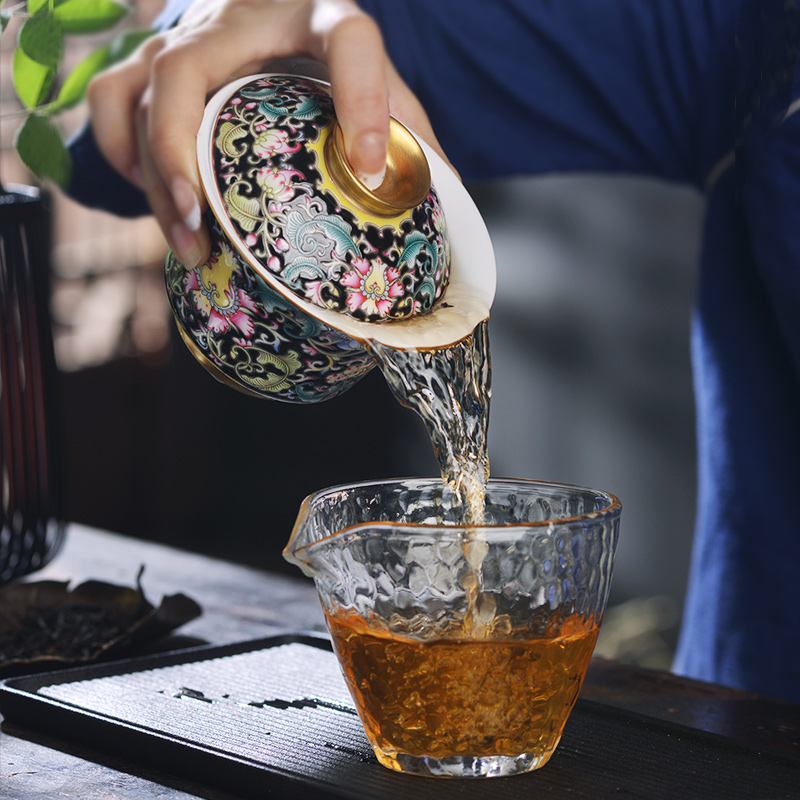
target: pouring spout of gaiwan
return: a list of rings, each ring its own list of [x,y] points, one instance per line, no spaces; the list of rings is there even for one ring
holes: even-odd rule
[[[488,316],[495,289],[495,260],[488,231],[471,197],[450,168],[429,146],[392,118],[386,176],[380,187],[371,191],[356,178],[344,154],[343,138],[335,116],[328,83],[295,75],[266,73],[242,78],[224,87],[208,101],[197,140],[198,166],[207,203],[212,252],[207,263],[186,271],[170,253],[165,266],[167,293],[183,340],[200,363],[219,380],[250,395],[297,403],[318,402],[342,393],[375,366],[369,342],[397,349],[440,349],[465,338]]]

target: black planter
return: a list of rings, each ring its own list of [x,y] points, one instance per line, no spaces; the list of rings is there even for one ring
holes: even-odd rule
[[[58,439],[58,392],[49,309],[49,265],[50,231],[49,219],[38,191],[30,186],[0,189],[0,584],[39,569],[53,557],[60,547],[65,533],[65,498]]]

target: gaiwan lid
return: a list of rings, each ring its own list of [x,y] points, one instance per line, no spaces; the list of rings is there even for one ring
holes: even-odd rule
[[[295,295],[318,306],[368,322],[399,320],[430,312],[441,297],[449,281],[450,251],[444,215],[431,179],[427,158],[412,133],[392,118],[385,180],[374,192],[366,188],[356,176],[344,153],[343,133],[336,120],[329,85],[299,76],[272,75],[253,78],[223,96],[209,139],[214,185],[204,187],[221,200],[223,212],[235,228],[237,249],[245,248],[272,276]]]
[[[386,177],[378,190],[369,191],[355,175],[346,158],[328,83],[297,75],[261,74],[237,80],[222,88],[207,104],[197,143],[198,165],[209,208],[233,246],[270,286],[307,313],[361,341],[373,338],[391,346],[442,346],[467,334],[488,312],[494,292],[495,271],[493,252],[482,220],[462,185],[442,159],[396,120],[391,120]],[[450,207],[455,208],[463,258],[453,259]],[[453,281],[455,260],[460,260],[459,280]],[[451,199],[440,201],[440,182]],[[448,205],[447,224],[442,205]]]

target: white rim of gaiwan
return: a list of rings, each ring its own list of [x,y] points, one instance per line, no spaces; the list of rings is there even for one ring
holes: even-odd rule
[[[207,104],[197,138],[197,156],[202,185],[212,211],[223,230],[240,254],[269,286],[305,313],[361,342],[372,340],[392,348],[435,348],[447,346],[469,335],[482,320],[488,318],[496,287],[496,261],[488,230],[471,196],[452,170],[432,148],[411,130],[428,159],[432,183],[436,188],[445,216],[450,241],[451,259],[450,280],[443,297],[432,312],[400,321],[368,322],[356,320],[343,313],[320,307],[296,295],[264,267],[242,240],[226,210],[213,169],[213,136],[219,113],[231,95],[247,83],[259,79],[278,77],[305,78],[330,87],[328,82],[303,75],[284,73],[258,73],[235,80],[216,92]]]

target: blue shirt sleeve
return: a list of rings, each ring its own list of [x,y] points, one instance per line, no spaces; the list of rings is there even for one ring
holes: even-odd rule
[[[702,186],[715,165],[733,145],[734,18],[731,0],[496,0],[490,4],[479,0],[403,0],[359,0],[361,6],[379,21],[392,61],[429,113],[439,141],[463,177],[483,179],[554,171],[597,170],[645,174]]]

